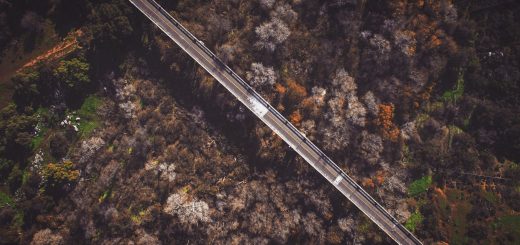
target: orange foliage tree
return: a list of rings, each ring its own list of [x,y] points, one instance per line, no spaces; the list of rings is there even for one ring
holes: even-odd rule
[[[379,107],[379,112],[376,124],[381,128],[384,137],[394,142],[397,141],[400,132],[393,122],[394,110],[395,109],[394,105],[390,103],[391,104],[380,104]]]
[[[288,99],[293,103],[298,103],[306,97],[307,97],[307,92],[304,86],[298,84],[295,80],[291,79],[287,79],[286,81],[287,85],[287,91]]]
[[[373,179],[375,179],[375,183],[377,183],[377,185],[382,185],[384,183],[385,177],[385,173],[382,171],[377,171],[376,174],[375,178]]]
[[[69,161],[65,161],[60,164],[50,163],[44,166],[42,173],[43,177],[47,180],[47,182],[50,186],[54,186],[59,185],[70,183],[76,181],[79,177],[79,170],[74,170],[74,164]]]
[[[273,86],[275,86],[275,90],[278,94],[283,95],[285,94],[287,90],[284,86],[279,83],[277,83]]]
[[[290,120],[292,124],[297,125],[299,125],[302,120],[302,114],[301,116],[300,110],[295,110],[289,117]]]
[[[361,182],[364,187],[369,188],[374,188],[375,186],[375,185],[374,181],[370,178],[363,178],[362,182]]]
[[[314,101],[312,97],[307,97],[309,98],[305,98],[300,104],[300,108],[302,109],[303,113],[307,115],[311,115],[311,117],[316,117],[320,113],[320,109]]]

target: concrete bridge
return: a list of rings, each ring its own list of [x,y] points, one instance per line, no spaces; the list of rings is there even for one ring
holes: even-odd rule
[[[179,46],[228,90],[232,94],[249,109],[313,167],[387,234],[398,244],[422,244],[417,238],[385,210],[386,209],[372,197],[297,129],[284,117],[266,101],[246,82],[225,64],[199,40],[170,15],[157,3],[153,0],[128,0],[134,5]]]

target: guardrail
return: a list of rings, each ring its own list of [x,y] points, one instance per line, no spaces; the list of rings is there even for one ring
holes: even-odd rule
[[[218,57],[211,51],[179,22],[174,18],[157,3],[153,0],[146,0],[151,4],[187,36],[200,48],[209,56],[222,66],[226,72],[236,80],[244,89],[264,106],[277,118],[281,121],[296,135],[320,157],[327,165],[331,167],[357,191],[364,197],[384,215],[413,241],[417,244],[422,244],[416,237],[383,208],[380,204],[338,166],[331,159],[309,140],[301,132],[262,97],[245,81],[231,69]]]

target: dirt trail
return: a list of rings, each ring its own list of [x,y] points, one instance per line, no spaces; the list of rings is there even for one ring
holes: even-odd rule
[[[27,63],[17,70],[17,72],[29,67],[33,66],[38,63],[44,61],[51,61],[56,60],[74,51],[79,47],[78,38],[82,36],[83,32],[80,30],[76,30],[67,36],[64,41],[58,44],[43,54],[38,56]]]
[[[14,90],[14,85],[10,82],[10,78],[15,74],[25,69],[33,66],[39,63],[44,62],[49,62],[57,60],[73,52],[79,48],[78,38],[82,36],[83,32],[79,29],[78,30],[70,32],[63,40],[59,42],[51,48],[45,50],[39,55],[25,63],[24,65],[16,66],[9,68],[5,68],[0,71],[0,108],[2,108],[9,103],[11,97]]]

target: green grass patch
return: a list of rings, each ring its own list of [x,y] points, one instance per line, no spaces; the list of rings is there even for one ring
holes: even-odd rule
[[[37,114],[43,117],[48,116],[49,114],[49,109],[44,107],[39,107],[36,111]]]
[[[456,103],[462,96],[464,92],[464,72],[460,70],[457,81],[454,88],[450,91],[446,91],[442,96],[443,101],[451,103]]]
[[[422,214],[418,211],[420,210],[416,210],[409,218],[406,222],[404,226],[412,232],[415,232],[416,229],[418,225],[419,225],[423,222],[424,218]]]
[[[507,215],[509,216],[505,216],[498,218],[498,220],[497,225],[500,229],[509,234],[513,237],[513,242],[510,244],[519,244],[520,240],[520,215]]]
[[[97,112],[98,108],[103,104],[103,100],[95,95],[90,95],[92,96],[87,97],[83,103],[81,107],[77,112],[77,115],[81,118],[78,126],[78,130],[81,137],[88,137],[100,124],[100,120],[96,112]]]
[[[471,209],[471,205],[467,202],[463,202],[458,204],[455,212],[452,212],[453,216],[453,221],[451,230],[453,231],[453,234],[451,238],[451,243],[454,244],[467,244],[468,242],[468,237],[466,236],[468,223],[467,222],[467,216],[469,213]]]
[[[0,191],[0,208],[3,208],[9,206],[13,206],[13,201],[9,195],[5,193]]]
[[[27,183],[27,180],[28,182],[30,175],[31,177],[31,172],[30,172],[28,167],[27,166],[23,172],[22,177],[22,185]]]
[[[439,197],[438,199],[439,211],[443,218],[444,217],[449,217],[450,214],[449,209],[448,200],[442,197]]]
[[[468,222],[467,217],[470,212],[472,208],[468,196],[469,194],[460,190],[452,189],[446,192],[446,194],[450,203],[452,207],[450,214],[451,220],[449,223],[448,230],[450,233],[450,244],[468,244],[469,240],[467,236]]]
[[[39,118],[38,121],[37,126],[39,129],[39,131],[31,141],[31,146],[33,150],[37,149],[41,144],[45,138],[49,129],[45,123],[44,122],[43,118],[47,118],[49,116],[49,112],[48,108],[39,107],[36,113]]]
[[[484,191],[482,194],[483,198],[486,199],[486,200],[494,205],[496,205],[498,204],[498,200],[499,200],[497,195],[496,194],[492,192]]]
[[[97,120],[93,121],[88,121],[80,123],[78,128],[79,130],[79,132],[82,137],[86,137],[92,133],[100,124]]]
[[[45,138],[45,133],[42,129],[42,132],[41,132],[34,137],[31,141],[31,146],[33,150],[38,148],[41,144]]]
[[[431,185],[432,183],[432,176],[425,176],[411,183],[408,189],[408,192],[410,196],[416,196],[427,191]]]
[[[103,104],[103,100],[95,95],[91,95],[85,99],[81,107],[78,111],[78,115],[82,117],[95,117],[97,109]]]

